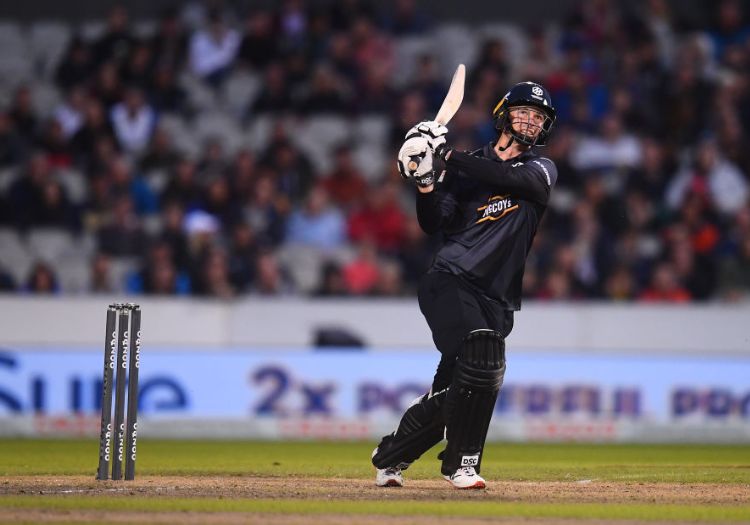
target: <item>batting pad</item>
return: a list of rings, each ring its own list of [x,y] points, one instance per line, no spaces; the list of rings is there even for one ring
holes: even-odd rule
[[[404,470],[413,462],[417,460],[421,455],[443,439],[444,433],[443,407],[446,397],[446,391],[431,396],[427,394],[409,407],[402,417],[397,430],[383,438],[377,448],[371,462],[378,468],[397,467]]]
[[[500,334],[492,330],[475,330],[467,336],[459,353],[452,382],[444,405],[448,444],[445,451],[441,470],[444,475],[452,475],[459,467],[474,467],[476,471],[480,471],[482,454],[490,421],[493,413],[497,396],[503,381],[505,370],[505,349],[504,340]]]

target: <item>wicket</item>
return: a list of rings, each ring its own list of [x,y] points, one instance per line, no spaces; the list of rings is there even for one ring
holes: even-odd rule
[[[105,480],[109,478],[110,457],[112,465],[111,479],[116,480],[122,479],[123,454],[125,457],[125,480],[133,480],[135,476],[136,446],[137,440],[138,380],[141,345],[141,313],[140,306],[134,303],[114,303],[109,305],[107,312],[102,391],[99,461],[96,479]],[[113,434],[112,411],[113,386],[115,406]],[[127,427],[125,418],[126,398],[126,381],[127,383]],[[114,372],[117,368],[116,379]]]

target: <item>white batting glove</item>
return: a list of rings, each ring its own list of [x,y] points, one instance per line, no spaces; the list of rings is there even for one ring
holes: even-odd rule
[[[406,180],[412,181],[417,185],[426,187],[434,182],[433,167],[433,157],[428,138],[421,135],[415,135],[405,141],[399,152],[397,164],[400,175]]]
[[[406,138],[419,135],[427,138],[431,149],[434,152],[437,147],[442,144],[445,144],[446,140],[445,136],[448,132],[448,128],[445,126],[435,121],[422,121],[410,129],[406,134]]]

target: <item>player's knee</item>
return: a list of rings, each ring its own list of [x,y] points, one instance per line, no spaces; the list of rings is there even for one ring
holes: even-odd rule
[[[504,339],[500,333],[493,330],[483,329],[471,331],[464,341],[457,360],[454,379],[460,384],[474,389],[489,390],[498,390],[502,384],[505,371],[505,346]]]

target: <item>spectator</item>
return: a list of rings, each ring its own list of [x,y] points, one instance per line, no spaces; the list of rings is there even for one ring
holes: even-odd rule
[[[377,279],[370,293],[372,296],[381,297],[396,297],[403,296],[406,292],[402,278],[402,270],[399,264],[394,261],[385,261],[379,266]]]
[[[648,302],[659,302],[682,303],[690,301],[691,297],[689,293],[679,282],[672,265],[667,262],[659,262],[653,270],[650,286],[641,293],[640,300]]]
[[[234,288],[239,292],[243,292],[247,290],[255,278],[255,265],[258,254],[258,248],[256,236],[253,230],[247,223],[239,222],[232,227],[231,232],[231,246],[229,256],[229,264],[230,280]]]
[[[39,205],[33,210],[30,221],[30,226],[47,227],[57,227],[77,232],[80,226],[79,219],[77,211],[70,202],[65,191],[59,182],[52,179],[45,181],[41,189],[40,200]]]
[[[20,163],[25,154],[25,148],[22,140],[16,131],[13,122],[7,113],[0,111],[0,167],[4,167],[16,165]]]
[[[98,231],[98,245],[102,253],[116,257],[141,257],[145,252],[147,237],[135,212],[133,201],[129,196],[124,195],[117,198],[114,204],[111,220]]]
[[[189,280],[186,275],[179,274],[173,262],[173,256],[170,246],[167,242],[161,241],[153,244],[149,249],[148,255],[138,274],[131,279],[129,291],[133,293],[144,293],[154,295],[170,295],[183,294],[189,291]]]
[[[148,45],[143,42],[134,46],[121,70],[120,77],[124,84],[144,89],[148,89],[150,83],[151,83],[153,59],[152,52]]]
[[[95,63],[100,64],[110,61],[121,63],[125,61],[133,47],[135,40],[130,32],[129,23],[129,17],[127,11],[123,5],[115,5],[109,12],[107,20],[107,28],[105,34],[93,45],[93,52]]]
[[[120,103],[123,98],[124,89],[119,74],[116,63],[111,62],[106,62],[100,66],[91,85],[91,95],[100,101],[104,106],[108,114],[114,105]]]
[[[300,112],[305,115],[326,114],[342,114],[348,109],[347,95],[344,90],[345,86],[342,84],[341,79],[337,78],[333,70],[326,65],[318,65],[314,70],[313,74],[306,93],[302,98],[300,105]]]
[[[393,72],[395,60],[392,40],[388,38],[378,30],[371,18],[364,16],[360,16],[355,19],[350,33],[352,37],[353,54],[355,62],[360,71],[366,71],[370,65],[379,64],[390,76]]]
[[[13,122],[14,128],[28,146],[34,143],[38,129],[38,119],[34,110],[31,89],[26,85],[21,85],[15,91],[8,114]]]
[[[377,249],[386,253],[394,253],[400,246],[403,236],[405,217],[398,200],[400,191],[396,181],[386,180],[380,186],[377,191],[373,188],[368,193],[364,205],[352,213],[349,218],[348,225],[349,236],[352,241],[359,242],[371,238]]]
[[[86,94],[82,84],[71,87],[67,94],[66,100],[62,105],[58,106],[54,113],[55,120],[61,125],[65,139],[69,139],[79,130],[83,123],[84,119],[84,113],[87,103]]]
[[[102,253],[96,253],[91,261],[89,277],[88,292],[98,294],[110,294],[119,291],[119,287],[114,281],[112,273],[112,261],[110,257]]]
[[[256,172],[256,162],[254,154],[249,149],[240,149],[237,153],[229,170],[229,176],[233,195],[238,199],[244,201],[250,195],[255,180]]]
[[[400,99],[398,103],[396,112],[393,116],[391,130],[389,136],[389,144],[391,149],[396,151],[400,148],[405,136],[407,132],[415,123],[425,119],[427,114],[427,104],[421,93],[413,91],[407,91]]]
[[[216,218],[202,210],[194,210],[189,212],[185,215],[184,226],[188,241],[190,266],[189,271],[193,282],[200,288],[203,278],[204,264],[208,256],[218,245],[219,238],[221,234],[220,223]]]
[[[132,87],[127,90],[124,100],[113,107],[110,116],[115,135],[121,148],[126,152],[136,154],[141,153],[146,147],[150,139],[156,124],[156,115],[153,109],[145,102],[143,93],[139,88]]]
[[[540,288],[535,295],[535,299],[550,301],[562,301],[571,300],[573,296],[570,276],[560,269],[552,268],[546,275]]]
[[[710,33],[713,44],[713,50],[717,59],[721,59],[725,54],[728,48],[734,45],[745,45],[750,37],[750,27],[745,20],[742,3],[736,0],[722,0],[715,11],[717,20],[715,30]]]
[[[90,48],[80,37],[76,36],[71,41],[65,54],[59,62],[55,75],[56,84],[63,90],[67,90],[89,78],[94,70],[94,66]]]
[[[287,243],[310,246],[323,250],[331,250],[342,247],[346,239],[346,224],[343,214],[336,208],[329,205],[329,197],[327,191],[319,185],[312,188],[306,199],[303,207],[292,212],[288,221],[286,239]]]
[[[240,221],[241,217],[241,211],[239,206],[230,191],[230,186],[226,177],[218,175],[212,177],[205,186],[201,207],[205,211],[217,218],[220,222],[224,231],[230,231],[232,227]]]
[[[113,156],[108,164],[106,176],[109,184],[109,190],[114,196],[125,195],[130,196],[133,200],[136,210],[138,214],[151,213],[156,213],[158,206],[158,198],[143,178],[135,176],[131,162],[127,159],[121,156]]]
[[[276,181],[279,191],[290,198],[294,202],[299,202],[306,196],[314,181],[314,174],[312,165],[305,155],[286,138],[282,137],[274,141],[263,156],[262,162],[276,173]]]
[[[172,137],[163,126],[156,126],[148,147],[144,152],[140,162],[140,169],[145,172],[156,170],[162,170],[171,171],[175,166],[179,160],[179,155],[175,149],[172,141]]]
[[[196,180],[196,167],[194,162],[186,157],[178,160],[166,186],[161,195],[161,202],[178,202],[185,209],[191,209],[199,205],[202,197],[202,192]]]
[[[716,281],[717,273],[712,258],[694,251],[689,238],[685,236],[674,239],[669,250],[669,260],[679,281],[684,284],[686,290],[693,299],[705,301],[713,294],[717,285]]]
[[[187,235],[184,228],[185,216],[183,207],[178,201],[171,201],[162,204],[162,230],[159,236],[160,241],[166,243],[169,247],[177,270],[181,272],[189,270],[190,266],[190,253]]]
[[[369,0],[340,0],[342,1],[332,2],[329,5],[328,15],[331,21],[331,25],[334,30],[345,32],[350,30],[358,18],[365,17],[372,18],[375,14],[373,6]]]
[[[596,169],[601,170],[639,167],[642,159],[641,147],[639,141],[632,135],[624,130],[620,118],[613,114],[608,114],[601,120],[601,131],[599,136],[590,136],[582,138],[571,153],[571,163],[577,170],[587,170]]]
[[[43,154],[37,152],[29,160],[22,176],[11,185],[8,191],[8,200],[11,209],[9,214],[12,222],[18,229],[23,229],[31,225],[39,214],[44,205],[44,198],[45,186],[51,179],[51,168],[49,162]]]
[[[727,215],[738,211],[747,201],[749,194],[748,183],[742,173],[732,164],[722,158],[715,140],[707,137],[698,144],[693,162],[689,165],[684,165],[672,179],[667,188],[666,199],[667,205],[673,210],[679,208],[684,200],[692,193],[698,195],[712,203],[719,212]]]
[[[353,97],[351,105],[353,110],[360,115],[365,115],[369,114],[380,115],[389,114],[393,112],[395,108],[394,102],[396,99],[397,92],[390,86],[391,81],[385,68],[380,64],[375,63],[369,65],[365,70],[361,72],[359,84],[356,88],[357,97]],[[344,86],[346,85],[345,80],[341,79],[338,81]],[[352,86],[347,86],[350,91]],[[350,94],[347,98],[352,98]]]
[[[312,294],[315,297],[340,297],[348,295],[343,273],[340,265],[332,261],[327,261],[321,268],[321,276],[319,280],[319,285]]]
[[[735,256],[726,258],[722,261],[720,270],[718,273],[720,280],[720,291],[723,298],[735,301],[750,296],[750,234],[746,233],[740,240],[738,248],[738,252]]]
[[[245,34],[241,42],[238,53],[238,59],[251,68],[260,71],[277,62],[280,45],[272,14],[265,10],[259,10],[249,14],[246,19],[245,26]]]
[[[51,266],[44,262],[36,262],[33,266],[28,277],[24,288],[26,292],[37,294],[55,294],[60,291],[56,276]]]
[[[628,267],[620,265],[616,267],[609,275],[606,280],[604,287],[604,297],[609,300],[616,301],[630,301],[634,299],[636,295],[636,284],[632,274]]]
[[[292,49],[299,49],[304,45],[306,36],[308,31],[308,14],[305,8],[303,0],[284,0],[278,13],[279,23],[279,29],[286,46]]]
[[[92,155],[97,139],[104,137],[114,138],[114,132],[110,123],[106,117],[101,103],[97,100],[90,98],[86,100],[83,110],[83,120],[81,125],[73,136],[71,142],[71,149],[78,163],[85,163],[88,158]]]
[[[154,109],[160,112],[171,113],[185,113],[187,110],[187,94],[178,84],[175,77],[175,71],[170,66],[164,65],[159,65],[155,70],[151,80],[149,91],[149,100]]]
[[[273,172],[265,170],[260,173],[253,189],[243,209],[244,220],[257,232],[259,243],[265,246],[276,246],[283,241],[286,228],[286,217],[289,207],[287,197],[279,193],[275,185]]]
[[[272,63],[265,69],[264,76],[264,81],[259,93],[252,104],[250,112],[251,116],[268,113],[277,114],[291,110],[292,104],[292,99],[288,85],[287,86],[286,72],[283,66],[277,63]]]
[[[59,121],[51,120],[47,122],[39,139],[38,145],[45,155],[48,161],[53,168],[67,168],[71,166],[73,162],[73,154],[64,134],[63,128]]]
[[[208,27],[195,32],[191,38],[189,46],[191,69],[194,74],[214,86],[218,86],[230,70],[236,55],[240,42],[240,36],[238,32],[227,27],[223,20],[220,12],[212,11],[209,15]]]
[[[473,73],[471,77],[471,81],[476,81],[479,75],[489,71],[494,72],[499,78],[499,84],[507,86],[510,70],[509,60],[506,47],[502,41],[494,37],[483,42],[477,61],[476,67],[472,68]]]
[[[411,36],[419,35],[425,33],[430,26],[430,22],[426,13],[418,8],[416,0],[396,0],[391,12],[385,17],[383,25],[386,30],[391,34],[398,37]]]
[[[178,13],[174,8],[165,10],[160,18],[158,31],[151,40],[149,46],[153,53],[153,63],[157,68],[166,69],[172,71],[183,66],[187,52],[188,42],[188,37],[183,26]]]
[[[358,244],[358,249],[356,258],[344,266],[343,272],[344,280],[347,289],[350,294],[357,295],[364,295],[369,293],[374,289],[379,277],[379,268],[377,256],[377,252],[375,244],[369,240],[365,239]]]
[[[542,82],[553,72],[555,61],[549,39],[545,28],[538,26],[532,26],[527,31],[527,35],[529,46],[528,56],[519,67],[523,68],[518,71],[518,77],[529,79],[533,81]]]
[[[415,92],[419,92],[426,102],[426,106],[430,113],[436,113],[439,109],[444,99],[446,91],[446,87],[439,77],[438,63],[435,56],[431,54],[423,54],[418,58],[416,71],[408,89]],[[497,98],[497,92],[492,96]]]
[[[214,136],[207,139],[200,159],[197,165],[197,169],[202,179],[209,178],[217,174],[222,173],[226,170],[227,166],[225,158],[225,150],[222,141],[219,137]]]
[[[256,295],[286,295],[294,292],[294,285],[286,272],[281,266],[276,255],[273,252],[264,250],[258,256],[256,260],[255,271],[255,278],[249,293]]]
[[[334,151],[334,165],[332,171],[322,179],[321,184],[336,205],[347,211],[358,204],[364,199],[367,188],[367,184],[362,174],[355,165],[350,145],[341,145]]]
[[[355,85],[359,78],[359,72],[354,59],[351,41],[351,35],[345,32],[341,32],[330,35],[326,57],[328,62],[339,77],[344,78],[349,85]]]

